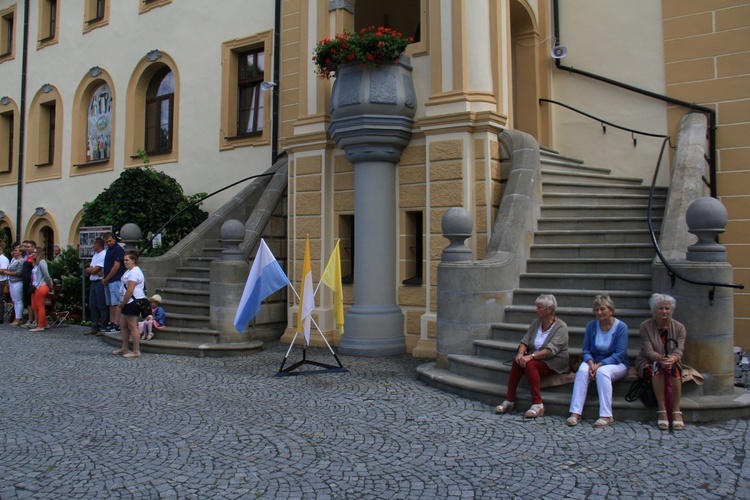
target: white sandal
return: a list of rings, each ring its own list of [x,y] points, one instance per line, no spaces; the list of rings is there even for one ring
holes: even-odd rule
[[[530,408],[525,414],[525,418],[535,418],[540,417],[544,415],[545,411],[543,404],[533,404]]]
[[[677,421],[673,419],[672,424],[672,429],[675,430],[684,430],[684,421],[680,420],[681,421]],[[677,414],[682,415],[682,411],[673,411],[672,413],[673,415]]]
[[[509,413],[513,411],[515,407],[515,403],[506,400],[500,405],[496,406],[494,410],[496,414],[502,414]]]
[[[669,422],[668,420],[664,420],[658,419],[658,415],[662,413],[667,414],[666,410],[658,410],[657,413],[657,425],[660,430],[669,430]]]

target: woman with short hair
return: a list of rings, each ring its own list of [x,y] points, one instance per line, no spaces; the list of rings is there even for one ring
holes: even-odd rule
[[[612,408],[612,383],[627,376],[629,364],[627,352],[628,340],[628,326],[614,316],[615,310],[614,302],[608,295],[596,295],[593,304],[593,312],[596,318],[587,324],[582,349],[582,362],[576,374],[570,406],[570,416],[567,420],[567,425],[574,426],[580,422],[590,382],[595,380],[599,398],[599,417],[593,427],[605,427],[614,423]]]
[[[561,320],[555,316],[557,302],[553,294],[542,294],[535,301],[537,318],[532,323],[521,341],[511,367],[505,401],[494,409],[496,413],[501,414],[510,412],[515,408],[516,390],[522,376],[526,375],[532,398],[532,404],[529,410],[525,413],[525,417],[532,418],[543,416],[545,412],[540,388],[541,378],[556,373],[561,373],[569,371],[568,340],[568,332],[567,325]]]
[[[681,364],[686,336],[686,330],[683,324],[673,319],[672,315],[676,307],[676,300],[667,294],[653,294],[648,301],[654,318],[644,321],[640,326],[641,350],[636,361],[636,369],[639,376],[646,378],[650,377],[657,401],[657,424],[660,430],[668,430],[671,422],[672,429],[677,431],[685,428],[680,408],[682,387],[681,372]],[[671,393],[668,398],[667,392]]]

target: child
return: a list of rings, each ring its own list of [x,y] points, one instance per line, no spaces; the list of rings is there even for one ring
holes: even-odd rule
[[[160,329],[164,328],[166,316],[162,306],[161,308],[162,299],[160,295],[156,294],[149,298],[152,313],[143,321],[139,322],[139,329],[141,336],[141,340],[150,340],[154,337],[153,329]]]

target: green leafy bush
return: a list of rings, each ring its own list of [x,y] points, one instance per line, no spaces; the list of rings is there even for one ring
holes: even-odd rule
[[[208,214],[196,204],[180,214],[162,231],[161,247],[152,248],[149,241],[156,231],[172,217],[196,201],[204,197],[205,193],[185,195],[181,186],[175,179],[162,172],[158,172],[148,165],[148,158],[141,153],[145,166],[141,168],[130,168],[123,171],[119,178],[93,200],[84,204],[83,226],[103,226],[111,225],[117,232],[125,223],[136,223],[143,233],[142,239],[138,246],[144,256],[154,256],[163,254],[188,234],[207,218]]]
[[[89,281],[87,276],[82,285],[82,274],[81,263],[77,249],[69,245],[56,259],[47,259],[48,266],[50,275],[54,282],[62,285],[61,295],[58,299],[56,308],[59,310],[65,310],[70,311],[72,315],[80,314],[82,294],[82,287],[85,286],[85,292],[86,302],[88,299]]]

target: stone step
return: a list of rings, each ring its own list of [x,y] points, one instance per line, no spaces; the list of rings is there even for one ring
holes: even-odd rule
[[[616,274],[635,273],[642,274],[651,272],[653,259],[649,258],[540,258],[533,257],[527,260],[527,272],[532,273],[539,273],[558,272],[563,270],[569,273],[612,273]]]
[[[606,218],[640,217],[645,218],[648,216],[648,207],[647,203],[640,205],[587,205],[585,199],[581,199],[581,204],[577,205],[542,205],[541,210],[541,218],[548,218],[571,217],[575,218],[588,217],[596,216]],[[654,205],[652,208],[652,218],[663,218],[664,205]]]
[[[483,381],[455,374],[448,370],[437,367],[435,363],[428,363],[417,367],[418,378],[428,384],[441,390],[490,405],[489,411],[504,400],[507,390],[506,386],[498,382]],[[642,421],[655,420],[655,409],[645,407],[640,401],[630,403],[621,398],[613,398],[613,410],[616,420],[635,420]],[[572,384],[567,384],[568,391],[553,391],[543,388],[542,393],[546,413],[556,415],[568,415]],[[708,420],[712,418],[710,412],[705,412],[707,416],[701,417],[701,408],[683,395],[682,408],[684,419],[689,422],[699,422],[702,418]],[[511,415],[498,416],[498,418],[522,418],[523,413],[531,405],[529,390],[520,390],[517,392],[516,409]],[[595,419],[598,415],[598,405],[594,392],[587,399],[583,415],[584,419]]]
[[[570,327],[579,327],[584,328],[588,322],[594,319],[593,313],[590,307],[580,307],[582,308],[562,306],[558,305],[555,315],[563,321]],[[504,323],[513,323],[525,325],[529,325],[536,317],[534,305],[518,305],[514,304],[505,308]],[[616,308],[616,317],[627,324],[633,330],[637,331],[639,325],[644,321],[652,317],[650,310],[646,308],[631,309],[625,308]]]
[[[209,314],[186,314],[169,312],[167,315],[167,325],[180,328],[201,329],[206,329],[210,328],[210,318]]]
[[[514,343],[517,346],[529,327],[531,319],[524,323],[514,323],[506,322],[493,324],[491,328],[491,339],[488,340]],[[572,325],[567,322],[568,326],[569,340],[569,348],[582,348],[585,335],[585,321],[577,325]],[[639,331],[640,322],[634,325],[628,324],[628,350],[638,351],[641,346]],[[588,318],[593,320],[593,314]]]
[[[211,270],[207,267],[194,267],[183,266],[175,268],[179,276],[189,278],[203,278],[208,279]]]
[[[481,355],[448,355],[451,373],[461,376],[473,378],[482,381],[499,383],[507,387],[512,363],[515,355],[509,351],[507,361]],[[542,387],[543,393],[561,393],[571,395],[575,372],[570,372],[557,377],[554,385],[547,385],[543,379]],[[624,398],[628,391],[632,382],[637,378],[634,373],[630,373],[625,378],[613,383],[613,398]],[[528,384],[524,376],[518,386],[518,391],[529,392]],[[589,386],[595,390],[587,399],[596,400],[596,385]],[[571,352],[571,359],[579,360],[580,350],[575,353]]]
[[[167,314],[167,318],[174,314],[199,315],[208,317],[210,313],[210,304],[207,296],[205,301],[189,301],[169,299],[164,299],[162,306]]]
[[[207,290],[201,290],[182,288],[161,287],[156,289],[156,293],[160,294],[164,300],[170,299],[170,300],[194,302],[209,305],[210,303],[210,292]]]
[[[165,341],[171,341],[186,342],[202,344],[213,344],[217,343],[220,332],[212,329],[206,328],[186,327],[173,325],[172,319],[169,314],[167,317],[167,325],[162,329],[156,330],[154,338],[151,342],[154,340]]]
[[[638,258],[655,257],[655,251],[652,242],[644,243],[620,243],[586,244],[575,243],[565,244],[531,244],[531,254],[532,258],[552,258],[556,257],[563,258],[628,258],[626,257]]]
[[[262,350],[263,342],[259,340],[250,340],[243,342],[231,343],[221,342],[199,342],[192,340],[180,341],[156,337],[149,341],[140,342],[141,352],[147,353],[166,354],[201,357],[220,357],[245,356]],[[112,346],[120,347],[121,341],[119,334],[104,334],[103,340]]]
[[[188,290],[199,290],[208,292],[210,288],[210,280],[206,278],[176,277],[167,277],[167,288],[180,288]]]
[[[534,232],[534,243],[537,244],[593,244],[616,243],[642,243],[651,241],[650,233],[648,229],[603,229],[599,230],[559,230],[555,231],[549,230]]]
[[[643,195],[648,196],[650,191],[650,187],[641,185],[613,184],[594,184],[587,182],[567,182],[544,179],[542,181],[544,197],[549,194],[558,193],[574,193],[580,196],[594,194],[610,196],[615,195]]]
[[[585,196],[585,205],[590,206],[625,205],[648,206],[649,194],[616,194],[590,193]],[[546,206],[567,206],[571,205],[578,206],[582,205],[584,201],[580,193],[572,192],[545,192],[543,195],[543,204]],[[665,205],[666,196],[659,195],[654,197],[655,203],[661,205]]]
[[[591,217],[542,217],[538,219],[538,230],[543,231],[582,230],[592,231],[607,228],[630,229],[648,229],[648,221],[646,217],[633,216],[615,217],[607,217],[603,216]],[[652,222],[656,230],[661,227],[661,218],[653,217]]]
[[[544,182],[550,181],[561,182],[584,182],[590,185],[605,185],[609,186],[618,184],[639,186],[643,186],[643,179],[632,177],[616,176],[599,173],[572,171],[570,169],[548,168],[543,167],[541,171],[543,176]]]
[[[520,286],[534,288],[548,287],[552,289],[579,289],[592,291],[597,290],[651,290],[651,274],[579,274],[575,275],[567,273],[522,273],[520,279]]]
[[[210,258],[220,258],[223,248],[220,246],[216,246],[208,247],[204,246],[203,251],[203,257]]]
[[[648,300],[651,295],[651,291],[637,291],[603,290],[594,292],[587,290],[571,290],[563,289],[553,290],[541,288],[514,289],[513,302],[514,305],[530,306],[534,307],[536,298],[540,295],[550,293],[556,297],[559,307],[568,307],[587,308],[591,312],[593,308],[593,301],[596,294],[609,295],[615,305],[616,312],[623,308],[635,309],[648,308]]]
[[[188,257],[186,261],[187,267],[194,268],[192,267],[203,268],[210,268],[211,262],[217,259],[214,257],[207,257],[204,256],[200,257]]]

